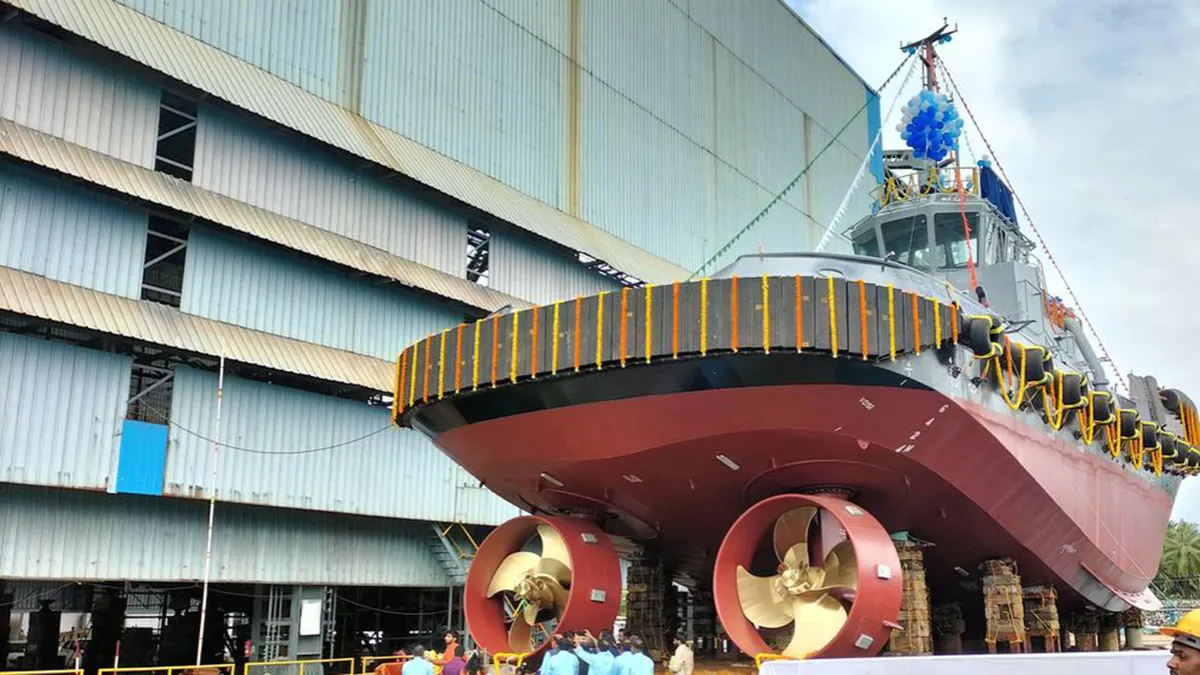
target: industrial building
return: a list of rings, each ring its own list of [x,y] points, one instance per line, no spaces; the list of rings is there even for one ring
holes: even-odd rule
[[[712,271],[744,253],[811,248],[865,161],[878,176],[883,160],[866,155],[879,121],[878,96],[780,0],[404,0],[1,0],[0,5],[0,627],[0,666],[59,667],[78,636],[84,666],[110,665],[121,637],[121,664],[193,663],[210,496],[215,496],[207,660],[361,656],[436,637],[447,625],[463,627],[457,601],[474,541],[520,511],[497,498],[415,432],[389,427],[389,409],[396,350],[427,334],[501,310]],[[715,255],[853,119],[849,127],[765,220],[725,253]],[[870,205],[864,189],[850,202],[850,222]]]

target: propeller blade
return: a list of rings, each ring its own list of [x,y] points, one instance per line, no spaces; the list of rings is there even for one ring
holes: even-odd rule
[[[541,557],[531,572],[536,576],[542,576],[552,578],[559,584],[565,586],[569,586],[572,579],[572,573],[569,567],[556,559]]]
[[[566,544],[555,530],[549,526],[539,525],[537,529],[542,547],[540,556],[544,559],[549,559],[557,561],[564,565],[569,571],[572,567],[570,557]]]
[[[824,564],[825,574],[824,587],[843,587],[854,590],[857,586],[858,574],[856,555],[851,541],[845,540],[833,548],[827,556]]]
[[[805,557],[804,561],[808,562],[807,550],[808,533],[812,522],[818,511],[817,507],[801,507],[788,511],[777,519],[774,525],[773,537],[774,549],[779,560],[784,561],[792,548],[804,544]]]
[[[532,625],[536,623],[537,617],[542,607],[537,603],[528,602],[524,604],[521,614],[523,621],[527,624]]]
[[[509,555],[501,563],[494,574],[487,591],[487,597],[491,597],[502,591],[514,591],[517,583],[538,564],[540,558],[537,554],[526,552],[518,552]]]
[[[751,574],[744,567],[738,566],[737,573],[738,598],[745,617],[755,626],[763,628],[777,628],[785,626],[793,620],[791,604],[778,594],[775,589],[775,577],[761,577]]]
[[[561,620],[566,608],[569,597],[569,591],[554,580],[548,578],[547,583],[550,591],[553,595],[553,606],[556,612],[556,618]]]
[[[838,635],[847,620],[847,614],[841,603],[827,594],[820,599],[814,602],[797,599],[792,604],[795,620],[793,638],[781,654],[786,656],[803,659],[825,647]]]
[[[519,611],[514,613],[508,637],[509,646],[512,651],[516,653],[526,653],[532,651],[532,623],[525,621],[523,612]]]

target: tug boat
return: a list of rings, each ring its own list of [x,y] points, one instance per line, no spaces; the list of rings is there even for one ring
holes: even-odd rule
[[[906,583],[896,541],[910,536],[931,543],[923,558],[929,596],[983,616],[977,569],[985,560],[1011,560],[1024,584],[1056,588],[1059,610],[1111,613],[1162,606],[1148,587],[1156,572],[1172,504],[1183,477],[1200,469],[1200,417],[1192,398],[1132,374],[1124,388],[1111,381],[1076,312],[1051,294],[1034,243],[1023,230],[1008,183],[985,160],[969,167],[921,148],[884,153],[886,174],[875,190],[875,210],[844,233],[854,253],[775,253],[743,256],[710,277],[568,299],[448,328],[404,349],[397,360],[393,420],[423,433],[488,488],[529,513],[501,525],[482,543],[467,575],[464,608],[471,633],[486,650],[535,658],[550,633],[612,626],[622,594],[619,552],[633,546],[656,552],[678,582],[709,590],[724,633],[746,655],[800,658],[869,656],[880,652],[900,623]],[[933,48],[952,33],[945,28],[906,49],[925,65],[925,90],[936,93],[938,56]],[[933,99],[914,97],[917,117]]]

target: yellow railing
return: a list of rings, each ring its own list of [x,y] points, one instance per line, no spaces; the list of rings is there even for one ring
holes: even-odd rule
[[[298,675],[305,675],[305,667],[315,665],[328,666],[342,664],[347,666],[346,670],[338,672],[344,672],[348,675],[356,675],[356,660],[352,657],[321,659],[287,661],[269,661],[246,663],[244,675],[273,675],[270,669],[296,665]]]
[[[958,190],[957,179],[954,168],[935,169],[922,173],[914,173],[901,177],[890,177],[883,183],[874,189],[871,194],[881,207],[894,203],[908,201],[935,194],[957,194]],[[967,195],[978,196],[979,192],[978,167],[961,167],[959,170],[964,191]]]
[[[234,664],[227,663],[225,664],[193,665],[187,666],[158,666],[103,668],[98,670],[98,675],[150,674],[175,675],[187,675],[191,673],[227,671],[228,675],[234,675]],[[42,674],[57,672],[78,672],[76,671],[41,671]]]
[[[406,655],[402,656],[392,655],[385,655],[383,656],[365,656],[361,658],[361,669],[359,672],[365,674],[371,672],[377,664],[409,660],[413,657]]]
[[[493,655],[494,675],[500,675],[502,663],[508,663],[515,658],[515,666],[519,671],[526,658],[532,654],[532,652],[518,653],[512,653],[500,652]]]
[[[755,656],[755,665],[756,669],[761,669],[763,664],[770,661],[779,661],[783,660],[796,661],[801,660],[794,657],[782,655],[783,654],[761,653]]]
[[[461,523],[451,523],[442,530],[442,536],[445,538],[453,545],[461,559],[465,560],[473,558],[479,547],[473,536],[467,527]],[[462,546],[452,534],[456,529],[462,532],[466,539],[467,547]]]

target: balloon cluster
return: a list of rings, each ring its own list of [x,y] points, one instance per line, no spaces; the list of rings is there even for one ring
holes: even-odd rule
[[[913,157],[918,159],[927,158],[936,162],[943,159],[952,151],[957,150],[959,137],[964,124],[954,105],[945,94],[924,89],[908,101],[902,109],[902,120],[896,127],[902,138],[913,151]]]

